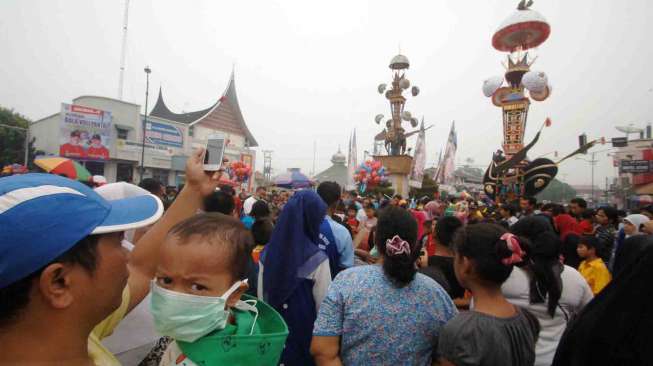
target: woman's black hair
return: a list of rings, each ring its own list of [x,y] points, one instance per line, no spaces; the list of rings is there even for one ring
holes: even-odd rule
[[[524,267],[529,270],[531,274],[529,295],[531,303],[543,303],[545,298],[548,298],[547,309],[549,314],[553,317],[562,292],[562,281],[560,275],[563,269],[562,265],[559,260],[561,244],[560,238],[553,230],[550,225],[544,218],[536,216],[522,218],[511,227],[511,231],[516,235],[522,236],[529,240],[530,244],[525,246],[527,265]]]
[[[250,216],[251,216],[256,220],[260,220],[265,218],[269,216],[270,212],[268,203],[262,200],[259,200],[254,203],[250,212]]]
[[[378,221],[375,238],[375,245],[377,245],[378,250],[383,256],[383,269],[385,274],[393,284],[400,288],[405,286],[411,282],[414,278],[417,270],[415,264],[420,255],[420,250],[417,238],[417,222],[407,210],[393,206],[390,206],[380,211]],[[405,253],[389,255],[386,250],[386,241],[394,239],[395,235],[399,236],[402,240],[407,242],[410,247],[410,254]]]
[[[609,220],[609,224],[616,229],[618,228],[618,210],[613,207],[609,206],[605,206],[597,209],[596,211],[603,211],[605,215],[608,219]]]
[[[214,212],[221,213],[226,215],[230,215],[234,212],[235,204],[234,199],[232,195],[221,190],[219,191],[214,191],[209,195],[205,197],[204,202],[204,212]]]
[[[590,209],[587,209],[581,213],[581,218],[584,219],[588,219],[592,220],[593,219],[595,214],[594,210]]]
[[[437,220],[435,231],[435,236],[437,240],[439,245],[446,246],[444,247],[450,248],[456,231],[463,226],[462,222],[457,218],[453,216],[444,216]]]
[[[266,245],[269,241],[273,231],[274,227],[270,219],[257,219],[252,225],[251,230],[253,237],[255,245]]]
[[[454,251],[460,255],[471,259],[476,273],[480,279],[492,284],[499,285],[506,281],[513,269],[513,264],[502,264],[502,259],[509,258],[513,254],[505,240],[501,240],[501,236],[508,232],[504,228],[495,224],[480,223],[473,225],[468,225],[459,229],[454,238]],[[524,239],[517,239],[521,244]]]
[[[516,215],[517,209],[514,205],[510,204],[503,204],[505,205],[501,205],[500,209],[507,211],[512,216]]]

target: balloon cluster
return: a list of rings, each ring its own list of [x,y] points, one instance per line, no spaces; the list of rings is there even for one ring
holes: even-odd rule
[[[240,183],[245,182],[251,177],[252,171],[251,167],[241,161],[233,161],[229,166],[228,172],[231,178]]]
[[[387,183],[386,169],[382,165],[380,161],[368,160],[359,166],[354,175],[354,179],[358,186],[361,193],[366,191],[367,187],[372,187]]]

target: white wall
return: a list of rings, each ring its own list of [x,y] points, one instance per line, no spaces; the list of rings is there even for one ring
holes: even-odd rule
[[[47,117],[41,120],[36,121],[30,125],[30,135],[35,138],[35,148],[38,150],[43,150],[46,154],[59,155],[59,131],[60,113],[57,114]]]

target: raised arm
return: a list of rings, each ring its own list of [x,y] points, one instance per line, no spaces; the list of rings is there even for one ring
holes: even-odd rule
[[[204,172],[203,167],[204,149],[198,149],[188,158],[186,166],[186,184],[173,203],[159,221],[139,239],[130,255],[129,268],[130,276],[128,282],[131,293],[129,311],[140,303],[148,293],[150,281],[154,278],[159,259],[160,246],[168,232],[173,226],[195,214],[202,206],[203,198],[215,190],[222,172]]]

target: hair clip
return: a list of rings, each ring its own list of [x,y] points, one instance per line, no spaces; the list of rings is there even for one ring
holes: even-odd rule
[[[386,240],[386,253],[391,256],[399,255],[404,253],[410,255],[411,251],[410,244],[399,236],[397,234],[391,239]]]
[[[525,254],[520,245],[519,241],[516,236],[510,233],[504,233],[500,238],[500,240],[505,241],[509,250],[513,253],[510,257],[504,258],[501,260],[504,265],[512,265],[521,262]]]

